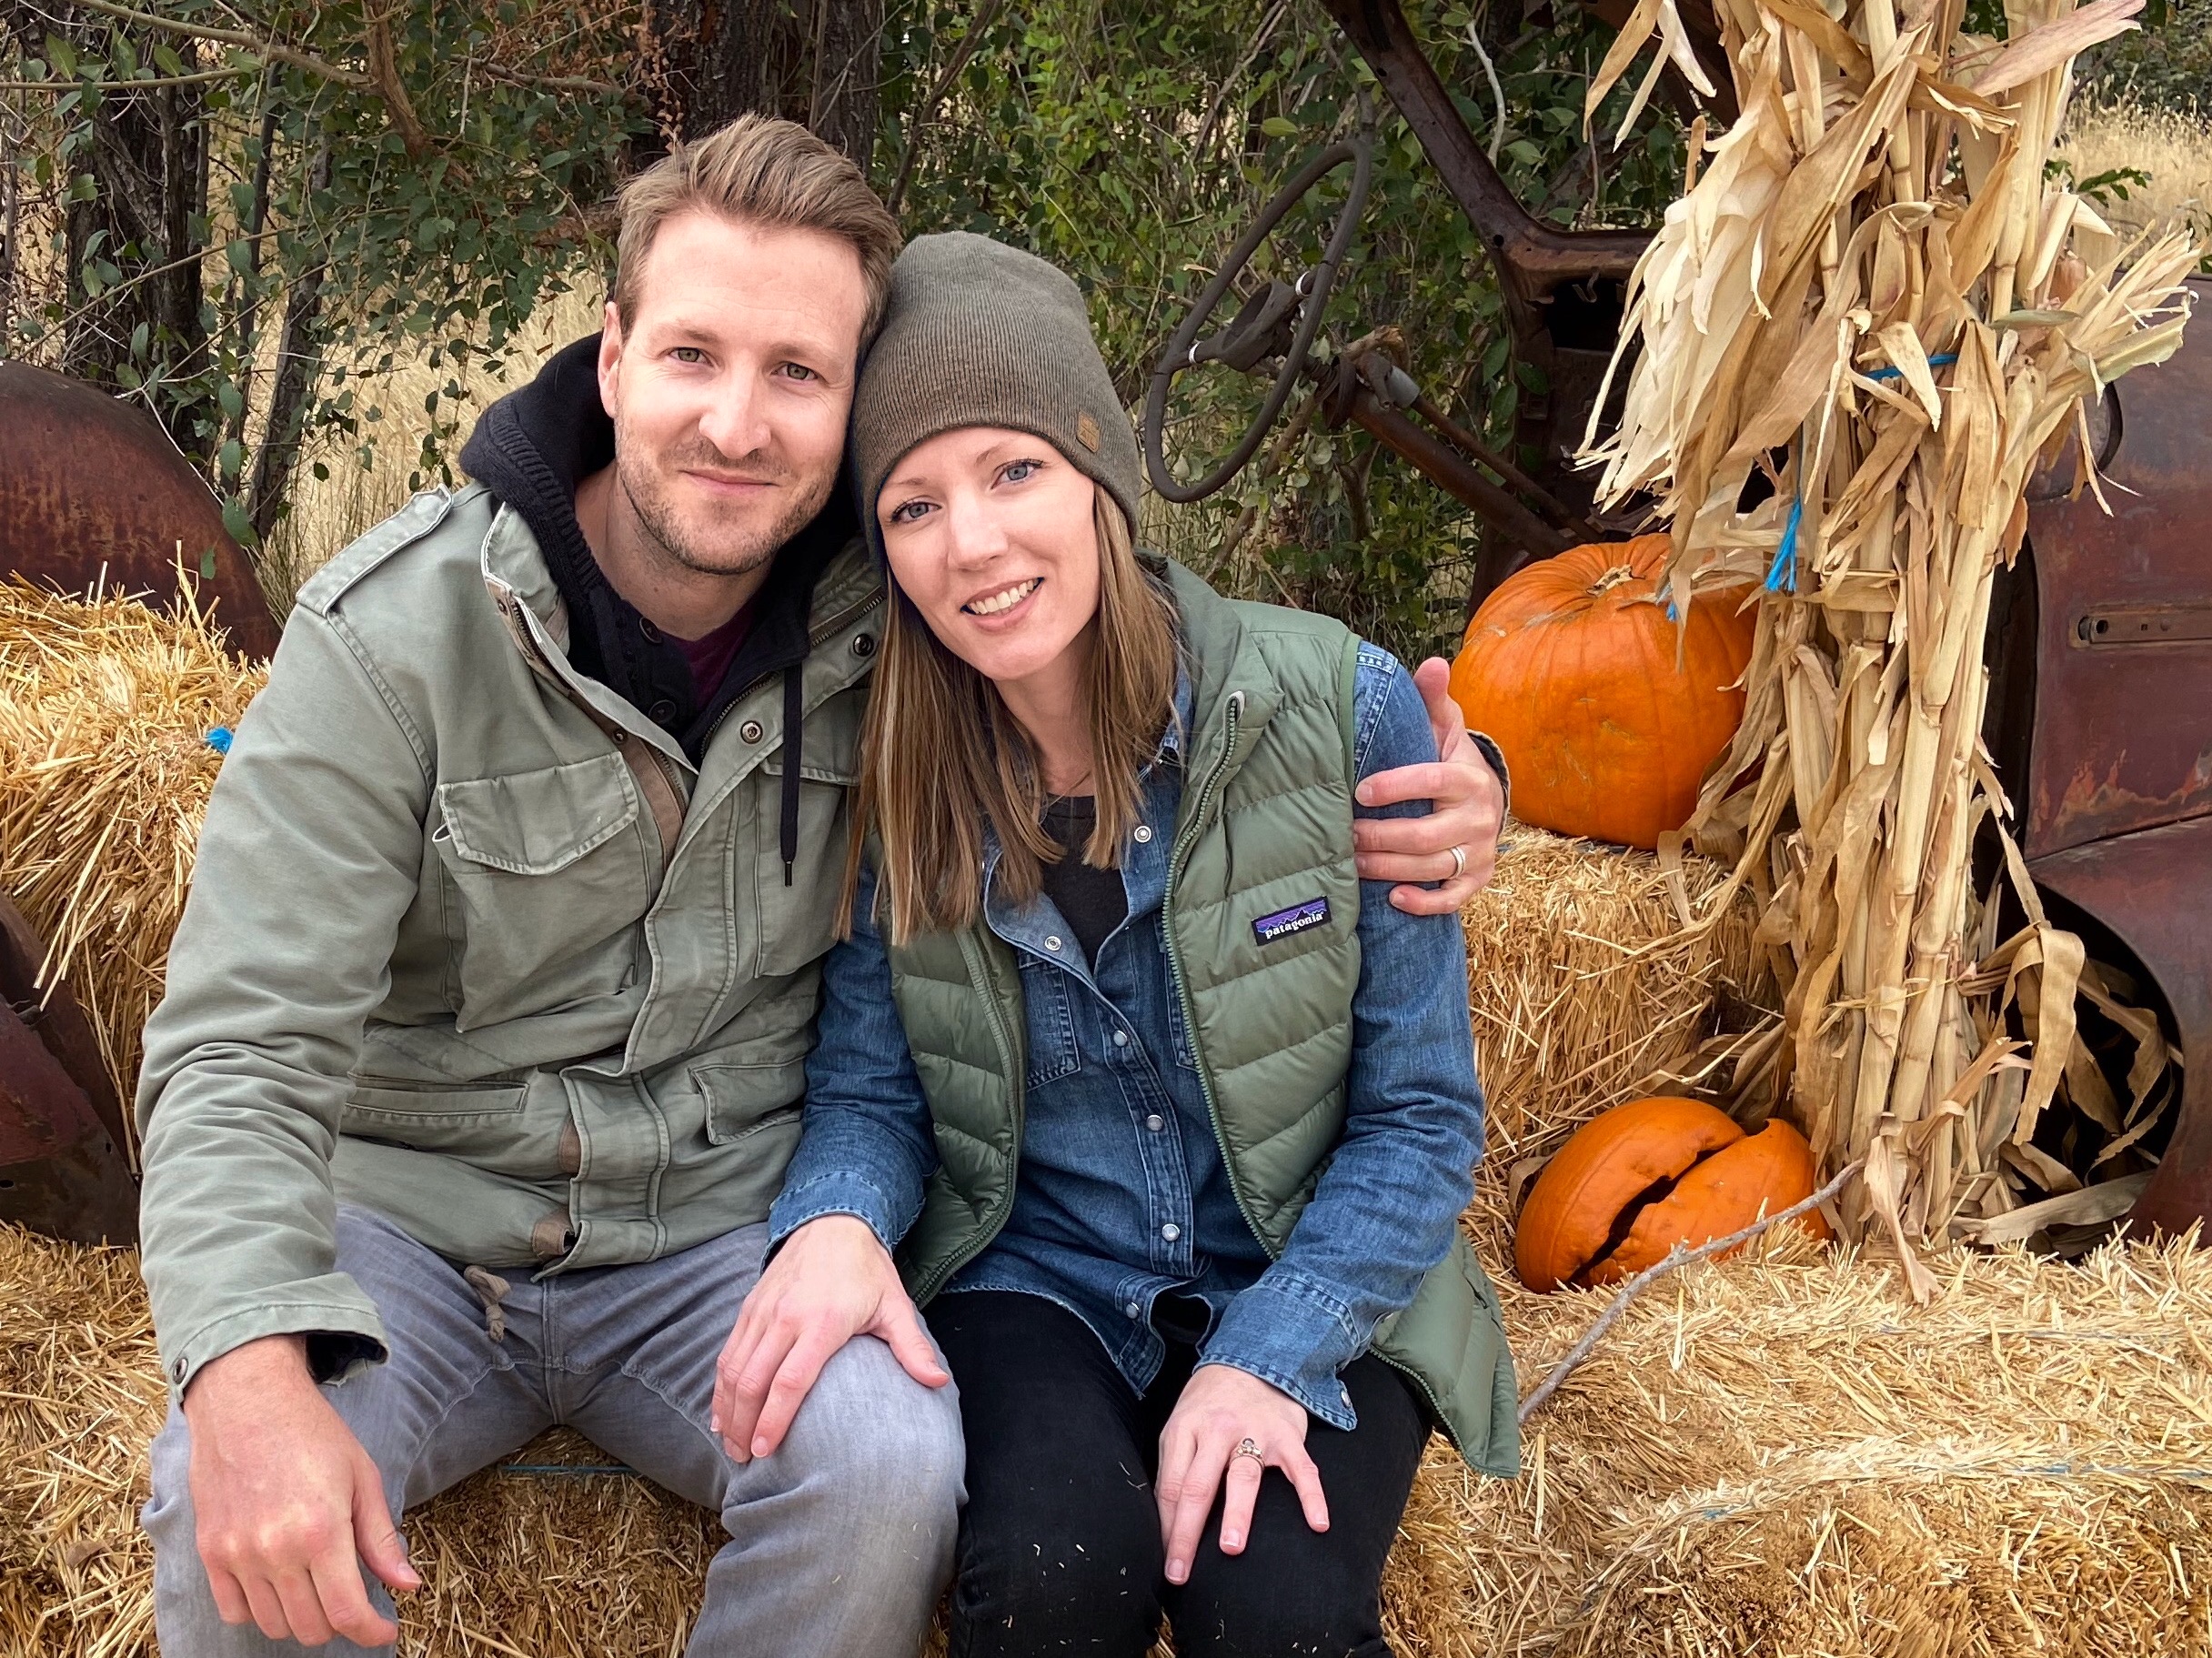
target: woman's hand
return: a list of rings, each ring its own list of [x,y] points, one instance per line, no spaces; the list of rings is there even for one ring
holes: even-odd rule
[[[1330,1519],[1318,1470],[1304,1450],[1308,1413],[1297,1401],[1248,1372],[1224,1365],[1202,1365],[1194,1371],[1161,1432],[1156,1494],[1161,1523],[1169,1583],[1185,1583],[1217,1490],[1224,1496],[1219,1547],[1225,1555],[1242,1553],[1248,1537],[1254,1502],[1265,1466],[1279,1468],[1297,1490],[1309,1528],[1325,1532]],[[1238,1446],[1249,1438],[1260,1450],[1261,1458],[1238,1453]]]
[[[1393,906],[1413,914],[1454,913],[1487,884],[1493,871],[1504,804],[1503,787],[1465,730],[1463,713],[1449,691],[1449,664],[1435,657],[1422,662],[1414,676],[1436,733],[1440,762],[1382,771],[1359,784],[1356,796],[1362,806],[1379,807],[1420,799],[1433,802],[1426,817],[1356,820],[1353,827],[1358,875],[1362,879],[1403,883],[1442,881],[1436,889],[1400,883],[1389,894]],[[1452,857],[1454,847],[1463,855],[1463,869]]]
[[[883,1340],[909,1374],[927,1387],[942,1387],[949,1380],[890,1254],[867,1223],[851,1215],[831,1214],[809,1221],[793,1231],[749,1292],[718,1363],[709,1430],[720,1435],[730,1456],[739,1463],[774,1452],[827,1362],[855,1335],[872,1334]]]

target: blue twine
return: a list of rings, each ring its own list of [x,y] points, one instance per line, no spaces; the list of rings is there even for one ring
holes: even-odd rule
[[[1765,586],[1767,590],[1795,592],[1797,588],[1795,560],[1795,549],[1803,512],[1803,501],[1800,496],[1794,498],[1775,558],[1765,578]]]
[[[1902,377],[1902,370],[1895,366],[1886,366],[1866,371],[1866,377],[1876,380],[1885,380]],[[1927,359],[1931,368],[1955,364],[1959,359],[1956,353],[1937,354]]]
[[[226,727],[216,727],[206,733],[205,739],[206,745],[220,755],[226,756],[230,752],[235,736],[231,729]]]
[[[1767,590],[1795,592],[1797,588],[1795,560],[1796,543],[1803,514],[1803,501],[1800,496],[1794,499],[1775,557],[1765,578],[1765,586]],[[1867,370],[1867,377],[1877,380],[1901,377],[1902,370],[1894,365]],[[1931,368],[1955,364],[1958,359],[1957,353],[1943,353],[1927,359]]]

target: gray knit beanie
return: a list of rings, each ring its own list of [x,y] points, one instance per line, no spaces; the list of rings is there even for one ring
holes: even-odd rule
[[[952,232],[918,237],[909,243],[895,265],[886,321],[869,352],[856,388],[850,430],[860,513],[870,545],[881,554],[876,499],[895,465],[917,446],[949,430],[981,426],[1028,431],[1048,441],[1120,503],[1133,533],[1138,521],[1140,459],[1134,434],[1092,337],[1082,296],[1071,277],[1041,258],[980,235]]]

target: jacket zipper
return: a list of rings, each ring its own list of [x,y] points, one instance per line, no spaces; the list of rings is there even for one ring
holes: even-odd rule
[[[1225,710],[1226,730],[1222,750],[1202,785],[1196,809],[1188,814],[1185,828],[1173,847],[1167,883],[1162,899],[1162,929],[1172,981],[1189,1035],[1194,1066],[1224,1169],[1233,1171],[1234,1164],[1223,1131],[1210,1065],[1200,1044],[1194,1003],[1189,987],[1174,926],[1175,899],[1180,879],[1215,789],[1225,775],[1235,752],[1244,696],[1242,690],[1231,693]],[[1231,1184],[1240,1212],[1272,1261],[1281,1254],[1259,1225],[1232,1171]]]
[[[1194,1004],[1188,985],[1173,923],[1175,892],[1213,790],[1223,776],[1234,753],[1244,693],[1232,692],[1226,709],[1226,734],[1222,749],[1202,789],[1197,809],[1187,818],[1187,829],[1174,846],[1162,907],[1163,931],[1171,978],[1189,1034],[1192,1059],[1213,1131],[1239,1211],[1272,1261],[1282,1254],[1257,1223],[1240,1182],[1234,1178],[1234,1160],[1224,1135],[1209,1062],[1199,1040]],[[1464,1450],[1429,1383],[1408,1366],[1382,1354],[1376,1354],[1411,1382],[1429,1403],[1432,1418],[1443,1428],[1446,1436],[1463,1457]]]
[[[960,935],[960,948],[972,981],[978,983],[1002,1066],[1009,1078],[1013,1109],[1012,1138],[1008,1172],[1002,1197],[971,1241],[920,1285],[912,1298],[917,1306],[926,1305],[950,1279],[988,1248],[1010,1217],[1015,1196],[1025,1115],[1025,1080],[1016,1073],[1012,1041],[997,996],[989,993],[988,976],[978,958],[980,950],[971,934]]]

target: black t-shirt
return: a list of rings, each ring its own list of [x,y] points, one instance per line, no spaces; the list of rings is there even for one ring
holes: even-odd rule
[[[1041,887],[1075,932],[1087,961],[1095,966],[1099,947],[1127,916],[1127,899],[1121,874],[1118,869],[1094,869],[1082,861],[1082,849],[1096,827],[1095,798],[1087,795],[1058,798],[1048,802],[1041,821],[1048,836],[1064,850],[1062,858],[1042,868]]]

